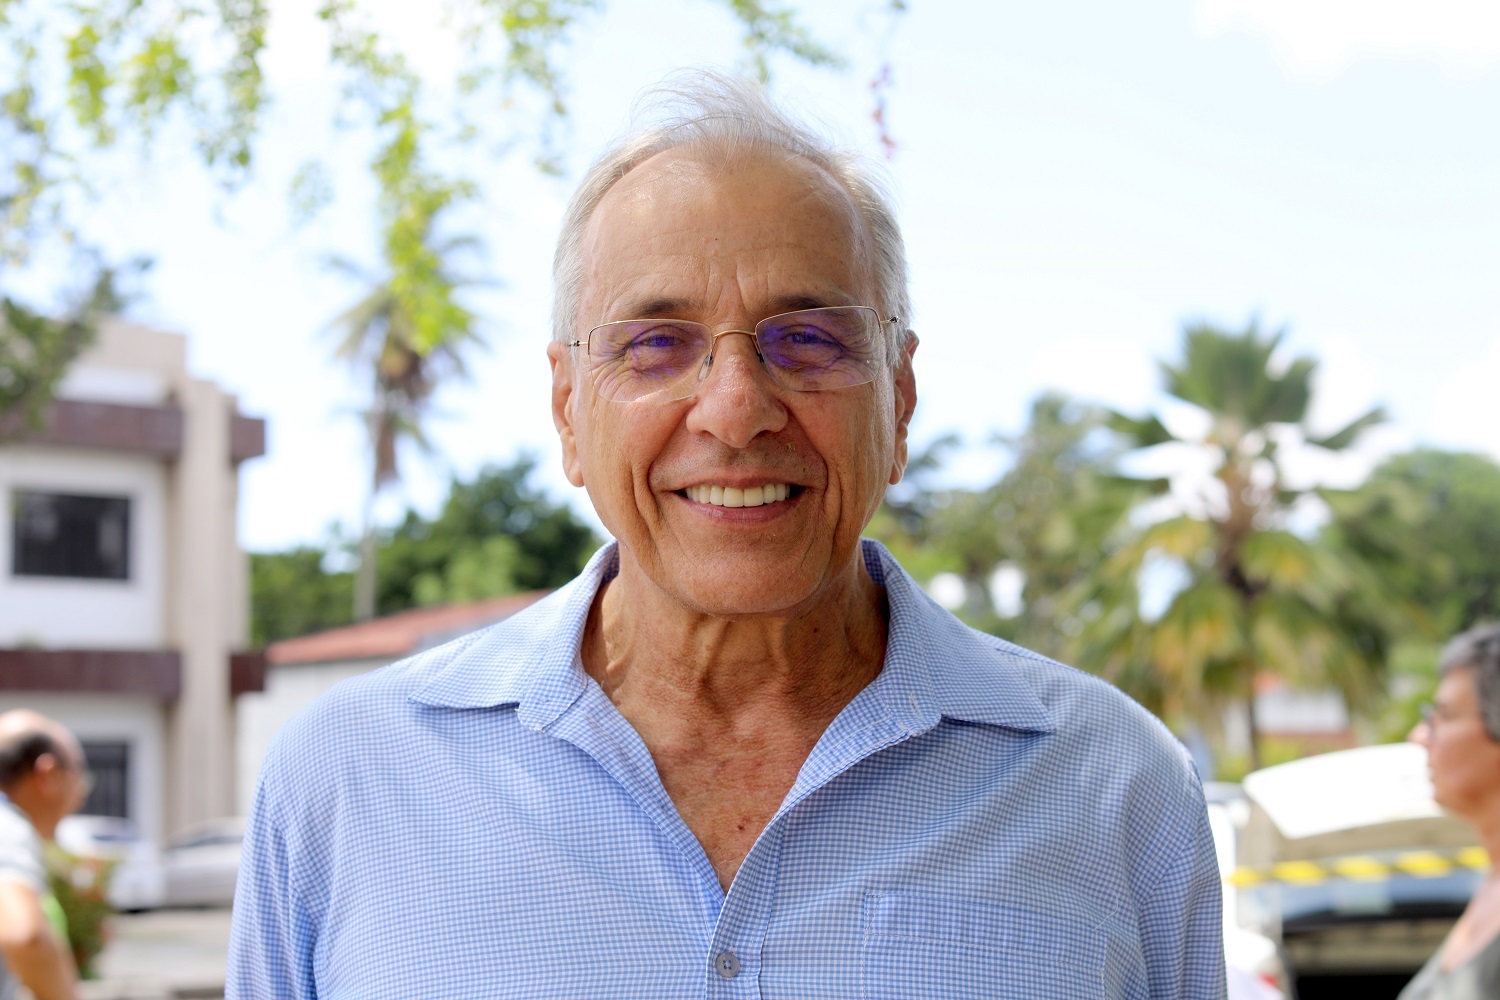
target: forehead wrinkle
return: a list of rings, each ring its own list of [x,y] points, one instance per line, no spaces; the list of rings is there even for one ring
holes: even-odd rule
[[[760,317],[820,305],[865,305],[873,278],[865,221],[845,187],[825,171],[806,161],[771,162],[771,173],[750,161],[727,168],[671,150],[634,169],[605,195],[589,221],[585,239],[586,272],[578,317],[588,324],[632,318],[708,319],[741,308]],[[704,230],[693,202],[712,204],[728,197],[741,209],[757,198],[780,202],[774,217],[752,216],[754,224],[730,222],[720,229]],[[828,243],[810,238],[805,220],[820,215],[827,225]],[[645,233],[632,247],[629,237]],[[846,249],[831,253],[829,243]]]

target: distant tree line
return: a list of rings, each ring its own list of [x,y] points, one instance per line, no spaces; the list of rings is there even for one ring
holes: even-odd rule
[[[376,532],[380,571],[376,587],[377,614],[388,614],[414,607],[440,605],[559,586],[575,576],[601,541],[567,506],[555,502],[530,481],[536,460],[524,455],[507,465],[485,467],[470,480],[453,479],[445,502],[434,518],[410,509],[396,526]],[[252,641],[256,646],[350,623],[353,619],[353,541],[335,537],[323,546],[301,545],[284,551],[251,554]]]
[[[1124,689],[1180,731],[1215,728],[1226,712],[1242,712],[1251,733],[1250,768],[1266,762],[1253,695],[1256,675],[1272,672],[1296,687],[1338,690],[1368,739],[1399,738],[1415,721],[1417,706],[1431,691],[1436,650],[1443,637],[1478,620],[1500,617],[1500,466],[1486,456],[1422,449],[1388,458],[1357,488],[1339,491],[1290,480],[1284,462],[1291,450],[1346,451],[1385,416],[1376,408],[1329,435],[1307,427],[1315,361],[1282,356],[1282,337],[1251,326],[1238,332],[1198,324],[1185,330],[1181,360],[1161,364],[1163,387],[1194,419],[1166,421],[1155,415],[1128,415],[1049,393],[1036,400],[1022,432],[994,439],[1011,461],[995,483],[975,490],[932,485],[950,440],[942,440],[914,462],[907,482],[894,489],[872,528],[924,582],[947,572],[963,589],[957,612],[973,625],[1099,674]],[[1210,470],[1189,488],[1138,473],[1145,468]],[[993,589],[1006,580],[1021,598],[1008,606]]]

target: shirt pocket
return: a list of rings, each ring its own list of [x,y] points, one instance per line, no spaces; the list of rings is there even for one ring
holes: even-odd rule
[[[865,897],[861,962],[864,1000],[1020,1000],[1095,1000],[1103,997],[1106,932],[1065,919],[1020,908],[908,893],[871,893]]]

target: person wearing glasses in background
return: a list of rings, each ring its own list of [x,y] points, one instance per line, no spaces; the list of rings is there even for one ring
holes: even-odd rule
[[[1201,791],[1185,751],[1156,720],[1104,682],[968,628],[929,599],[882,547],[859,536],[904,468],[916,390],[904,247],[891,205],[871,167],[787,118],[753,84],[695,72],[658,91],[636,128],[591,168],[569,206],[556,253],[551,407],[568,479],[584,489],[613,538],[569,586],[503,623],[337,687],[280,734],[265,763],[247,830],[231,938],[229,997],[800,998],[1218,998],[1224,995],[1219,879]],[[1001,336],[980,313],[951,340]]]
[[[31,710],[15,710],[0,714],[0,960],[0,1000],[15,1000],[22,985],[38,1000],[74,998],[77,975],[62,913],[48,888],[42,853],[42,840],[51,840],[60,821],[83,805],[92,783],[80,744],[65,727]]]
[[[1409,738],[1426,748],[1434,798],[1438,805],[1472,825],[1492,861],[1500,856],[1500,624],[1487,624],[1458,635],[1444,649],[1437,664],[1441,680],[1433,702]],[[1441,947],[1404,990],[1397,1000],[1486,1000],[1500,996],[1500,878],[1493,869],[1476,892]]]

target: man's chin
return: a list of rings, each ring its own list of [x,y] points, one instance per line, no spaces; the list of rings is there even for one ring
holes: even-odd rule
[[[748,621],[794,617],[808,604],[818,588],[789,586],[786,581],[765,583],[758,586],[752,581],[692,580],[668,591],[682,605],[703,614],[729,621]]]
[[[793,617],[816,601],[819,594],[828,589],[829,573],[799,571],[797,560],[785,553],[725,553],[719,558],[698,561],[690,567],[653,566],[647,573],[659,590],[685,608],[717,618],[733,621]]]
[[[755,541],[718,539],[700,546],[678,543],[670,546],[645,545],[637,548],[622,538],[620,545],[622,583],[638,572],[657,590],[685,608],[722,619],[737,620],[795,617],[841,590],[841,583],[858,586],[858,537],[845,553],[840,547],[802,534]]]

